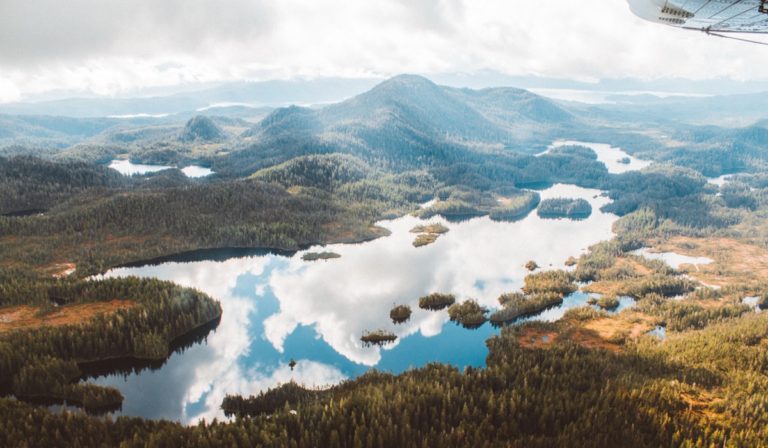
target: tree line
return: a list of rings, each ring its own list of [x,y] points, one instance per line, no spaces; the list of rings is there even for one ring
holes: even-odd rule
[[[87,321],[58,326],[38,326],[7,331],[0,334],[0,387],[21,398],[42,398],[52,400],[62,400],[92,408],[121,403],[122,397],[118,392],[89,385],[72,383],[82,375],[79,364],[96,361],[124,358],[163,360],[170,354],[171,342],[220,317],[222,309],[218,303],[201,292],[158,280],[132,278],[96,280],[55,279],[22,275],[0,270],[0,306],[4,307],[21,304],[37,306],[39,314],[56,313],[59,307],[77,304],[86,304],[119,299],[132,301],[136,306],[118,309],[112,314],[99,314]]]

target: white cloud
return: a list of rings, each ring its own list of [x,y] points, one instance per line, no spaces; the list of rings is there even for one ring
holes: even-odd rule
[[[492,224],[487,217],[460,223],[449,223],[450,231],[434,244],[417,249],[412,246],[414,235],[409,229],[424,222],[410,215],[383,223],[393,234],[364,244],[328,246],[322,249],[339,253],[341,258],[328,261],[304,262],[299,252],[289,259],[275,256],[236,258],[220,262],[167,263],[159,266],[115,269],[107,277],[135,275],[175,281],[181,285],[198,288],[221,301],[224,312],[219,326],[204,345],[195,345],[182,354],[174,354],[160,371],[99,379],[97,383],[118,387],[127,397],[124,407],[126,414],[193,421],[221,416],[220,403],[226,394],[252,394],[290,380],[309,386],[334,385],[345,378],[344,363],[333,366],[335,356],[328,357],[326,350],[301,355],[288,351],[277,357],[263,342],[262,337],[281,354],[287,337],[295,335],[298,324],[310,327],[336,353],[359,365],[376,366],[384,354],[415,333],[429,338],[441,334],[448,318],[447,313],[422,310],[418,306],[418,297],[433,292],[453,293],[460,301],[471,297],[487,307],[496,307],[499,294],[519,289],[527,272],[523,264],[532,258],[543,267],[562,268],[565,259],[597,241],[610,239],[616,216],[600,212],[599,207],[609,201],[599,191],[558,184],[542,193],[543,197],[583,197],[595,208],[590,218],[579,222],[540,219],[535,213],[518,222]],[[387,329],[398,336],[398,342],[384,347],[363,347],[359,337],[367,330]],[[393,304],[409,304],[414,312],[409,321],[396,326],[388,317]],[[291,372],[286,360],[295,355],[299,364]],[[429,221],[446,222],[437,217]],[[409,356],[401,352],[394,357]]]
[[[645,22],[633,16],[624,0],[583,0],[576,2],[545,0],[396,0],[369,2],[330,0],[231,0],[227,1],[135,0],[130,2],[33,0],[0,2],[0,102],[57,89],[82,90],[105,94],[126,93],[135,88],[217,80],[333,76],[390,75],[405,72],[423,73],[466,72],[489,69],[509,74],[535,74],[586,80],[608,77],[680,77],[696,79],[726,77],[742,80],[768,79],[768,54],[759,46],[728,41]]]
[[[432,245],[417,249],[412,248],[413,234],[408,231],[422,221],[408,216],[384,223],[392,232],[391,236],[360,245],[334,245],[324,248],[340,254],[341,258],[325,262],[306,264],[298,255],[292,258],[286,269],[274,271],[269,280],[273,292],[280,301],[280,310],[265,321],[265,337],[278,351],[282,351],[284,342],[294,331],[298,325],[313,326],[322,339],[337,352],[356,363],[374,367],[382,358],[381,348],[363,347],[359,339],[364,332],[379,329],[393,332],[399,339],[385,349],[392,349],[402,340],[418,332],[427,337],[438,335],[447,319],[446,313],[434,313],[418,309],[418,297],[433,292],[447,292],[455,294],[459,300],[473,298],[486,307],[496,307],[499,294],[519,289],[527,272],[523,264],[534,258],[541,266],[561,268],[568,255],[577,255],[586,247],[596,241],[610,238],[616,216],[600,212],[599,207],[610,201],[596,190],[564,185],[557,185],[543,193],[542,197],[581,197],[591,202],[595,211],[587,221],[576,223],[565,220],[544,220],[533,213],[520,222],[489,226],[488,218],[475,219],[461,224],[448,224],[451,231]],[[400,303],[409,304],[415,312],[406,324],[396,325],[386,318],[392,306]]]
[[[215,376],[199,378],[197,385],[209,387],[205,390],[196,391],[192,389],[186,400],[189,403],[197,402],[205,392],[205,410],[192,418],[183,419],[193,424],[203,420],[211,421],[214,417],[220,419],[224,417],[220,405],[227,394],[235,394],[247,397],[255,396],[264,391],[292,381],[306,388],[322,388],[332,386],[348,378],[335,367],[308,360],[298,360],[293,370],[286,364],[281,364],[273,371],[266,374],[255,369],[250,370],[244,373],[238,368],[234,368],[224,371],[216,372]],[[211,374],[205,367],[198,369],[205,374]]]

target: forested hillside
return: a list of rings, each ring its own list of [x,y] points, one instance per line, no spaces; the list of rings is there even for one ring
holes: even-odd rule
[[[440,86],[420,76],[404,75],[391,78],[370,90],[342,102],[321,107],[289,107],[273,109],[255,109],[244,115],[236,108],[215,108],[209,116],[193,111],[160,117],[102,118],[75,118],[48,116],[3,116],[0,122],[0,155],[34,154],[49,158],[72,159],[103,163],[118,156],[126,156],[137,162],[171,164],[201,164],[212,167],[222,176],[243,177],[298,156],[327,153],[346,153],[401,169],[444,161],[459,161],[482,154],[511,152],[531,154],[541,152],[555,139],[595,139],[623,147],[630,153],[695,169],[707,176],[762,170],[766,164],[763,148],[768,142],[764,122],[734,128],[689,120],[698,104],[717,103],[725,125],[730,102],[744,98],[672,99],[641,105],[630,102],[587,107],[576,103],[561,103],[515,88],[462,89]]]
[[[201,248],[232,247],[257,247],[293,250],[312,243],[363,240],[382,234],[371,226],[381,218],[416,210],[421,202],[437,197],[440,201],[419,212],[423,216],[488,216],[501,220],[517,220],[538,206],[538,195],[522,189],[565,183],[605,190],[613,201],[603,209],[621,216],[648,207],[659,217],[686,228],[720,228],[740,222],[743,209],[754,209],[762,200],[759,192],[728,186],[719,197],[702,176],[693,170],[657,164],[643,171],[610,175],[602,163],[578,150],[563,150],[536,156],[513,153],[486,154],[462,149],[443,153],[430,151],[430,156],[403,156],[396,167],[381,159],[341,153],[302,156],[249,174],[249,179],[220,179],[190,180],[175,170],[128,178],[105,168],[77,162],[53,162],[21,157],[0,160],[2,200],[0,210],[7,215],[31,215],[0,217],[0,243],[5,263],[47,270],[56,265],[75,263],[83,276],[115,265]]]

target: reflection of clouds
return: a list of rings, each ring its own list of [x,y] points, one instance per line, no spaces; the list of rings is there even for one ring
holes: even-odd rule
[[[132,275],[173,281],[183,286],[197,288],[220,301],[224,310],[221,321],[214,334],[210,335],[205,346],[196,346],[181,355],[173,355],[161,372],[149,372],[130,376],[126,383],[120,378],[109,377],[98,381],[104,384],[113,384],[121,389],[127,398],[123,408],[126,414],[187,420],[186,406],[191,403],[196,403],[206,395],[207,413],[217,412],[221,401],[211,406],[210,400],[222,395],[218,392],[240,384],[234,391],[246,387],[240,383],[247,382],[237,363],[238,359],[247,354],[251,343],[249,332],[250,323],[249,317],[255,310],[254,300],[243,296],[236,289],[239,279],[246,274],[261,276],[271,261],[271,257],[249,257],[229,260],[224,262],[208,261],[188,263],[165,263],[161,265],[135,268],[119,268],[106,273],[106,278]],[[148,410],[147,403],[153,406]]]
[[[335,384],[345,377],[342,371],[321,359],[301,360],[292,373],[280,354],[289,335],[295,334],[299,326],[310,328],[337,353],[358,364],[374,366],[382,359],[382,350],[393,351],[390,356],[410,356],[402,350],[394,351],[404,338],[419,333],[426,338],[441,335],[448,313],[419,310],[418,297],[433,292],[453,293],[460,301],[471,297],[492,308],[501,293],[519,289],[527,272],[523,265],[531,258],[544,268],[562,268],[568,256],[579,254],[591,244],[611,237],[611,226],[617,217],[598,211],[608,201],[599,191],[558,184],[542,193],[542,198],[557,197],[585,198],[593,205],[593,215],[582,221],[540,219],[534,212],[520,222],[496,223],[485,217],[461,223],[446,223],[451,230],[434,244],[414,249],[411,228],[422,221],[410,216],[380,223],[392,231],[390,236],[363,244],[335,245],[323,249],[339,253],[343,257],[326,261],[304,262],[298,254],[290,258],[271,256],[239,258],[218,262],[169,263],[138,268],[121,268],[108,272],[107,277],[131,275],[160,278],[201,290],[220,301],[225,312],[215,333],[208,338],[208,343],[173,356],[161,371],[131,376],[127,382],[112,376],[98,382],[117,386],[126,394],[125,414],[193,421],[222,416],[219,407],[226,394],[250,395],[290,379],[309,385]],[[385,348],[364,348],[359,339],[365,330],[391,330],[401,339]],[[409,304],[414,312],[409,322],[395,326],[388,317],[394,304]],[[280,353],[266,353],[259,343]],[[439,217],[429,221],[446,222]]]
[[[132,374],[125,378],[119,375],[114,375],[94,380],[94,383],[118,388],[126,398],[123,404],[123,413],[130,415],[138,415],[155,419],[163,418],[177,420],[184,414],[185,404],[184,398],[188,390],[195,387],[194,379],[190,374],[190,368],[197,365],[217,363],[218,356],[207,346],[199,345],[189,349],[182,354],[174,354],[159,371],[145,371],[138,375]]]
[[[253,311],[255,304],[247,299],[228,298],[222,305],[225,309],[226,320],[222,315],[222,322],[213,336],[208,338],[208,347],[214,355],[212,362],[191,364],[189,368],[194,381],[184,395],[184,403],[197,403],[207,393],[206,403],[209,412],[218,408],[224,396],[223,390],[238,390],[243,387],[244,378],[237,360],[241,357],[248,354],[251,342],[248,330],[250,325],[249,316]],[[210,403],[211,398],[220,397],[219,403]],[[183,420],[188,420],[185,412]]]
[[[196,288],[221,301],[225,300],[230,297],[239,277],[244,274],[261,275],[271,260],[270,256],[254,257],[237,258],[224,261],[208,261],[181,263],[177,262],[169,262],[154,266],[147,266],[132,268],[117,268],[109,271],[104,277],[123,277],[128,276],[151,277],[171,281],[182,286]]]
[[[335,367],[325,365],[317,362],[305,360],[299,360],[292,372],[287,364],[282,364],[274,370],[266,374],[256,369],[250,369],[245,373],[235,370],[223,372],[223,376],[213,383],[212,389],[205,398],[206,411],[194,417],[190,423],[195,423],[203,419],[221,418],[223,414],[219,407],[227,394],[238,394],[246,397],[257,394],[270,388],[293,381],[305,387],[312,388],[327,387],[338,383],[346,379],[345,375]]]
[[[447,223],[451,230],[434,244],[417,249],[410,245],[414,236],[408,230],[421,221],[412,217],[405,217],[382,224],[392,230],[392,235],[366,244],[331,246],[332,250],[343,255],[338,259],[306,265],[295,256],[288,268],[274,273],[269,282],[281,303],[280,312],[269,318],[265,325],[267,338],[277,349],[298,324],[314,327],[324,340],[338,352],[357,363],[375,365],[380,359],[379,347],[363,348],[358,338],[367,330],[386,329],[402,338],[420,331],[427,337],[438,334],[445,319],[445,313],[428,313],[417,309],[417,297],[433,292],[446,292],[455,294],[459,300],[474,298],[486,306],[497,306],[496,299],[501,293],[520,288],[527,272],[523,265],[532,258],[544,267],[562,268],[568,255],[577,255],[594,242],[610,237],[615,216],[598,211],[609,200],[598,195],[602,192],[566,185],[556,185],[542,193],[543,198],[556,197],[584,198],[594,206],[591,218],[581,221],[543,219],[532,213],[523,220],[513,223],[494,223],[486,217],[455,224]],[[394,325],[387,319],[392,305],[407,302],[415,311],[410,322],[403,325]]]
[[[274,346],[276,350],[282,353],[283,351],[283,345],[287,336],[293,332],[299,324],[290,314],[284,313],[280,313],[271,316],[265,320],[264,324],[265,330],[265,336],[270,343]]]
[[[384,224],[394,232],[391,236],[361,245],[334,246],[332,250],[342,255],[339,259],[307,265],[295,256],[287,270],[275,272],[269,282],[281,303],[281,311],[266,322],[268,339],[278,346],[290,333],[292,322],[308,326],[313,325],[320,336],[338,352],[354,362],[369,365],[375,365],[380,358],[379,348],[363,348],[359,339],[365,330],[383,329],[395,332],[401,338],[417,332],[426,313],[415,313],[407,324],[393,325],[389,319],[389,311],[394,304],[409,303],[416,309],[416,300],[428,290],[446,285],[433,284],[435,266],[440,265],[437,259],[441,254],[437,244],[417,250],[412,245],[414,235],[408,231],[419,221],[411,216]],[[426,329],[435,331],[434,324]]]
[[[156,172],[172,168],[171,166],[158,165],[136,164],[133,163],[128,160],[113,160],[108,167],[117,171],[121,174],[128,176],[131,176],[135,174],[144,174]]]

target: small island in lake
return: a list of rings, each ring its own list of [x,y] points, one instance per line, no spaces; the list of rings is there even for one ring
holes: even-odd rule
[[[490,318],[492,324],[498,326],[512,322],[519,318],[532,315],[561,304],[566,296],[574,292],[578,289],[571,274],[565,271],[546,271],[526,276],[522,293],[518,292],[502,294],[498,299],[501,308],[492,314]]]
[[[381,346],[391,343],[397,340],[397,336],[393,333],[382,330],[377,330],[373,331],[364,333],[361,339],[365,347],[369,347],[374,345]]]
[[[333,259],[340,258],[342,255],[332,252],[308,252],[302,256],[302,260],[307,261],[312,261]]]
[[[454,295],[450,294],[433,293],[419,298],[419,307],[423,309],[434,311],[441,310],[450,306],[454,304],[456,300]]]
[[[410,319],[412,312],[410,306],[406,305],[399,305],[392,308],[390,312],[390,317],[395,324],[401,324],[406,322]]]
[[[557,218],[584,219],[588,218],[592,212],[592,208],[588,201],[581,199],[557,198],[547,199],[541,202],[537,210],[538,215],[543,218]]]
[[[564,145],[550,149],[547,154],[551,155],[574,156],[590,160],[598,160],[598,156],[596,152],[592,149],[588,147],[581,145]]]
[[[618,308],[620,304],[619,299],[614,296],[603,296],[596,301],[596,305],[602,309],[608,311],[612,311]]]
[[[549,308],[559,305],[563,302],[564,296],[561,294],[553,292],[543,292],[526,296],[520,293],[507,293],[500,296],[498,300],[502,307],[491,315],[490,319],[492,324],[497,326],[512,322],[519,318],[536,314]]]
[[[510,185],[497,185],[489,191],[482,191],[462,186],[454,186],[443,189],[438,193],[436,201],[418,211],[416,215],[424,219],[428,219],[438,215],[450,221],[460,221],[479,216],[489,216],[492,221],[516,221],[524,218],[537,207],[540,201],[540,196],[538,192],[520,189]]]
[[[488,320],[486,316],[488,312],[488,309],[479,305],[475,300],[468,300],[460,304],[454,304],[447,310],[451,321],[461,325],[465,328],[470,329],[478,328],[481,326]]]
[[[439,223],[432,223],[434,224],[418,225],[409,232],[418,234],[413,243],[413,247],[420,247],[434,243],[440,235],[448,232],[449,228]]]

